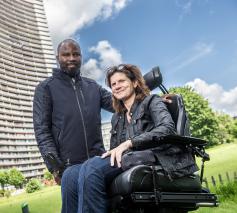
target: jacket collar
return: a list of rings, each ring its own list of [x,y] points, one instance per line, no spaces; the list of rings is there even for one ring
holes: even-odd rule
[[[53,68],[53,76],[55,77],[69,81],[71,81],[72,77],[71,77],[65,72],[61,69],[59,68]],[[80,72],[77,72],[75,76],[75,80],[76,82],[81,80],[81,77]]]
[[[132,115],[136,110],[140,102],[139,102],[135,100],[133,104],[132,105],[131,109],[130,110],[130,114]]]

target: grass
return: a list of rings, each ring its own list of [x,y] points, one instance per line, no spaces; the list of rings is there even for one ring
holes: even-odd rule
[[[221,203],[219,207],[215,207],[211,208],[205,207],[198,209],[200,210],[194,211],[192,212],[195,213],[236,213],[237,211],[237,196],[232,200],[226,200],[225,202]]]
[[[210,161],[205,162],[205,168],[204,177],[207,177],[209,183],[210,181],[211,176],[214,176],[217,180],[218,178],[218,174],[222,175],[224,181],[226,181],[227,177],[226,176],[226,172],[228,172],[231,179],[233,179],[234,175],[234,172],[237,172],[237,156],[236,152],[237,148],[237,143],[232,143],[228,144],[225,144],[214,147],[207,150],[207,152],[210,156]],[[201,165],[200,160],[199,158],[198,161],[198,165]]]
[[[0,213],[20,213],[22,203],[26,202],[29,206],[30,213],[59,213],[61,208],[61,202],[60,187],[56,186],[51,187],[47,187],[37,192],[30,194],[24,193],[20,195],[9,197],[11,198],[0,198]],[[218,178],[218,174],[222,174],[224,178],[227,171],[233,179],[233,171],[237,171],[237,156],[236,152],[237,148],[237,143],[231,143],[218,146],[207,150],[207,153],[210,153],[211,161],[205,163],[205,171],[204,175],[209,181],[211,176]],[[237,213],[237,195],[232,199],[223,201],[218,208],[202,208],[193,212],[198,213]],[[200,165],[200,160],[198,164]],[[214,191],[214,189],[210,191]]]
[[[47,187],[42,189],[42,190],[29,194],[25,193],[15,196],[13,196],[9,198],[1,198],[0,201],[0,212],[3,213],[18,213],[22,212],[21,207],[22,204],[26,202],[28,205],[30,212],[31,213],[59,213],[61,208],[61,202],[60,187],[56,186],[52,186],[54,187]]]
[[[201,208],[198,210],[194,212],[197,213],[236,213],[237,211],[237,182],[231,182],[217,187],[214,191],[216,191],[216,194],[221,194],[219,197],[220,203],[220,205],[217,209],[216,207],[210,208]]]

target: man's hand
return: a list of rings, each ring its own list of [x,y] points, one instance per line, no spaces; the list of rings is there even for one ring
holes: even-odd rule
[[[58,171],[54,171],[53,174],[54,179],[57,184],[57,185],[61,185],[61,177]]]
[[[161,96],[163,102],[166,103],[172,103],[172,98],[173,94],[165,94]]]
[[[101,156],[101,158],[105,158],[106,157],[111,156],[110,159],[111,166],[114,166],[116,162],[117,164],[117,165],[120,169],[121,165],[121,159],[123,152],[127,150],[132,147],[132,143],[131,140],[128,140],[122,143],[117,147],[109,151],[108,151]]]

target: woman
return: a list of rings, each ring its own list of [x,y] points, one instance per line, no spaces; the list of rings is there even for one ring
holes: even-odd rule
[[[81,179],[79,189],[79,204],[80,212],[106,212],[107,207],[106,192],[106,188],[116,176],[122,172],[121,165],[122,154],[130,149],[135,150],[142,150],[148,147],[157,147],[154,153],[158,158],[161,165],[166,173],[170,178],[174,178],[194,172],[197,169],[190,153],[186,152],[175,146],[164,144],[160,144],[160,139],[166,135],[175,134],[175,127],[170,114],[161,99],[158,95],[150,95],[147,87],[139,69],[135,65],[122,64],[111,68],[107,72],[106,80],[109,87],[111,88],[113,97],[113,106],[116,113],[112,116],[111,145],[111,149],[105,153],[100,157],[95,157],[87,161],[87,163],[81,170],[85,176]],[[176,159],[174,159],[175,154],[179,155],[179,164],[175,166]],[[166,157],[167,152],[171,154]],[[184,170],[188,167],[188,171]]]
[[[140,71],[135,65],[124,65],[122,64],[117,67],[113,67],[108,71],[106,79],[108,86],[112,89],[113,99],[113,106],[116,112],[113,116],[112,120],[111,150],[101,156],[104,158],[110,156],[111,165],[112,167],[116,161],[118,167],[121,167],[121,157],[123,152],[129,149],[143,149],[158,140],[163,136],[175,133],[175,128],[170,114],[159,96],[155,95],[150,95],[150,91],[147,87]]]

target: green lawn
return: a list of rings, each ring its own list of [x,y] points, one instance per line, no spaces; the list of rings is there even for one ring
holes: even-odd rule
[[[60,187],[56,186],[52,186],[54,187],[48,187],[41,190],[37,192],[29,194],[25,193],[15,196],[13,196],[9,198],[1,198],[0,201],[0,212],[3,213],[20,213],[22,212],[21,207],[22,203],[26,202],[28,205],[30,212],[31,213],[59,213],[61,208],[61,202]]]
[[[21,203],[27,202],[29,206],[30,213],[59,213],[61,208],[61,204],[60,187],[56,186],[45,188],[37,192],[30,194],[24,193],[20,195],[9,197],[11,198],[0,198],[0,213],[21,213]],[[236,155],[237,147],[237,143],[233,143],[229,144],[226,144],[215,147],[206,151],[210,154],[211,161],[205,163],[205,176],[210,180],[211,174],[217,178],[219,174],[223,174],[224,177],[226,172],[229,172],[231,177],[233,178],[233,171],[237,171],[237,153]],[[194,213],[237,213],[237,196],[231,201],[222,202],[218,208],[201,208]]]
[[[236,197],[232,200],[229,200],[219,204],[221,205],[218,207],[209,208],[205,207],[199,209],[199,210],[192,212],[195,213],[236,213],[237,211],[237,196],[234,196]]]
[[[226,144],[220,145],[210,149],[206,150],[207,152],[210,156],[210,161],[205,162],[205,168],[204,177],[207,177],[209,183],[211,181],[210,177],[213,176],[217,179],[218,179],[218,174],[221,174],[224,180],[226,180],[226,172],[228,172],[231,179],[233,179],[234,175],[234,172],[237,172],[237,143],[229,143],[231,144]],[[200,159],[198,159],[198,163],[200,166]]]

